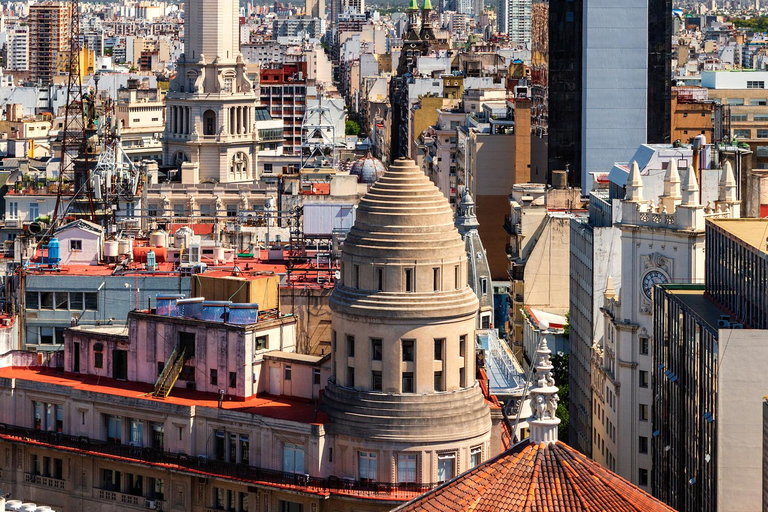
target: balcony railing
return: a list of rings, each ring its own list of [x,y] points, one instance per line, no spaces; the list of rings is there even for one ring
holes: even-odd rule
[[[81,450],[106,456],[112,456],[135,460],[147,464],[173,465],[183,469],[204,472],[226,478],[290,487],[308,492],[333,492],[352,495],[364,495],[375,498],[408,500],[436,487],[438,483],[401,483],[358,481],[334,476],[323,478],[300,474],[290,473],[223,461],[215,461],[203,456],[195,456],[143,447],[138,447],[92,439],[84,436],[75,436],[0,423],[0,436],[17,438],[19,443],[32,440],[49,444],[54,447]],[[56,481],[52,483],[40,483],[53,487],[60,485],[63,489],[63,481],[40,477],[41,481]],[[119,493],[114,493],[116,497],[115,501],[119,501]],[[106,495],[113,491],[103,491]],[[38,478],[35,474],[29,476]]]
[[[65,489],[65,484],[64,480],[41,476],[42,475],[36,475],[32,473],[25,473],[25,482],[47,487],[58,489]]]
[[[163,502],[160,500],[147,498],[143,496],[118,492],[106,489],[94,489],[93,493],[94,498],[106,501],[113,501],[122,504],[142,508],[146,508],[162,510]]]

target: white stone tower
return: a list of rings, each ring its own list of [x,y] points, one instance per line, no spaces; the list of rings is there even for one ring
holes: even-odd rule
[[[163,157],[165,165],[178,167],[182,174],[182,182],[190,184],[201,182],[247,182],[256,179],[257,134],[254,125],[257,94],[247,76],[239,45],[239,13],[237,0],[187,0],[185,6],[185,43],[184,52],[177,64],[176,74],[166,98],[166,122]]]
[[[355,468],[374,466],[377,481],[404,483],[426,483],[443,481],[490,457],[491,413],[476,378],[475,329],[478,300],[468,283],[465,245],[454,224],[453,213],[447,200],[412,160],[398,159],[359,202],[356,220],[345,241],[342,256],[342,278],[331,295],[332,323],[332,374],[323,399],[323,407],[332,420],[326,427],[334,437],[335,469],[337,474],[358,479]]]

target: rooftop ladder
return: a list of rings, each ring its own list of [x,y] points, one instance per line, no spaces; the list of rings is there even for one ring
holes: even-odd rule
[[[152,396],[159,398],[167,398],[170,392],[180,375],[187,359],[186,354],[186,349],[182,348],[181,345],[177,345],[169,358],[156,382]]]

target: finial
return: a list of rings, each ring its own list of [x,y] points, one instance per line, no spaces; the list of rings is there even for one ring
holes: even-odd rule
[[[637,161],[632,161],[631,168],[626,187],[626,194],[625,198],[627,201],[638,202],[643,202],[643,184],[642,179]]]
[[[408,10],[413,11],[415,11],[419,9],[417,2],[417,0],[410,0],[409,7],[408,5]]]
[[[556,412],[559,399],[558,390],[552,372],[553,368],[550,358],[551,352],[547,345],[546,335],[549,331],[549,324],[546,320],[539,324],[542,336],[536,354],[536,380],[530,391],[530,401],[533,414],[528,420],[530,431],[529,439],[531,443],[538,444],[543,443],[552,444],[558,441],[558,426],[561,420],[556,417]]]
[[[680,185],[681,181],[677,165],[673,158],[669,163],[664,179],[664,197],[680,198]]]
[[[719,185],[719,189],[718,200],[725,202],[734,202],[738,200],[736,194],[736,184],[731,163],[727,160],[724,166]]]
[[[694,168],[689,167],[685,182],[682,187],[682,206],[699,206],[699,189]]]
[[[423,9],[424,10],[433,10],[433,6],[432,5],[431,0],[424,0]]]
[[[607,278],[606,289],[604,295],[605,299],[613,299],[616,297],[615,293],[614,284],[614,280],[611,274]]]

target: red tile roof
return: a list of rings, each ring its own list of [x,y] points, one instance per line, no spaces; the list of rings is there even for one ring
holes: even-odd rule
[[[505,452],[395,510],[405,512],[427,511],[442,512],[604,512],[675,512],[672,509],[614,473],[606,469],[569,446],[559,441],[550,445],[544,443],[537,445],[524,441]]]

